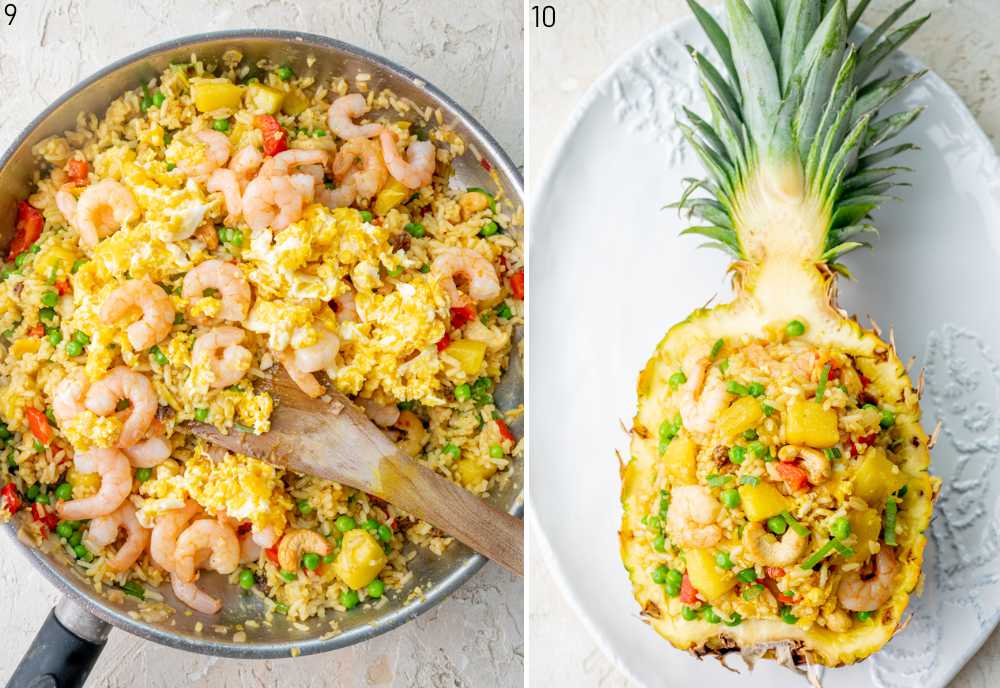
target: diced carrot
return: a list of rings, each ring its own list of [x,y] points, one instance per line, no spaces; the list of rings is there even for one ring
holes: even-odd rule
[[[510,284],[511,290],[514,296],[519,300],[524,300],[525,291],[524,290],[524,271],[523,268],[510,277]]]
[[[77,184],[84,183],[87,181],[89,170],[89,163],[85,160],[72,159],[67,163],[66,170],[70,181]]]
[[[35,337],[41,337],[45,334],[45,330],[44,326],[40,323],[38,323],[27,331],[27,335]]]
[[[60,295],[64,295],[72,291],[68,281],[64,279],[65,280],[60,280],[55,283],[56,292]]]
[[[53,437],[52,429],[47,418],[43,412],[33,407],[26,407],[26,413],[29,427],[33,435],[44,445],[48,445],[51,441]]]
[[[784,481],[788,484],[790,488],[796,491],[807,489],[809,485],[808,475],[806,471],[793,463],[779,462],[775,468]]]

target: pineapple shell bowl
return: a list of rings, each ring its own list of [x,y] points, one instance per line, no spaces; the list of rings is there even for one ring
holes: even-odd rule
[[[1000,162],[963,104],[941,80],[898,52],[873,65],[877,42],[840,3],[825,2],[828,9],[799,40],[801,54],[833,55],[827,75],[800,81],[814,107],[782,108],[778,95],[788,92],[778,68],[772,90],[759,63],[789,58],[769,48],[767,22],[747,12],[723,29],[732,38],[733,76],[694,17],[658,31],[622,59],[590,91],[535,194],[530,344],[534,381],[530,391],[533,513],[549,563],[588,629],[622,669],[641,685],[800,686],[803,679],[784,667],[813,672],[825,686],[944,686],[987,636],[1000,616],[1000,466],[996,461],[1000,391],[1000,328],[989,294],[999,293],[994,267],[1000,255]],[[858,87],[888,71],[890,78],[857,94],[871,105],[877,91],[890,97],[860,126],[868,108],[843,106]],[[891,573],[879,595],[866,582],[861,598],[848,589],[880,563]],[[881,36],[899,40],[920,26],[919,15],[904,14]],[[699,242],[678,234],[689,226],[731,255],[696,250]],[[718,80],[750,82],[753,96],[719,92]],[[711,514],[671,523],[670,509],[697,511],[703,506]],[[723,132],[717,125],[735,112],[748,131]],[[719,656],[742,674],[691,657]],[[941,422],[929,475],[929,433]],[[832,114],[839,109],[852,112],[834,134]],[[679,199],[694,219],[662,207]],[[714,34],[714,20],[705,13],[699,19]],[[848,28],[858,53],[845,48]]]

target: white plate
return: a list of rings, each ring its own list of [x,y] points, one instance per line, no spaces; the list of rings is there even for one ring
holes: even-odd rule
[[[684,43],[704,49],[706,42],[693,19],[660,30],[630,52],[595,84],[578,110],[533,199],[530,259],[530,508],[549,563],[568,598],[607,655],[638,683],[650,686],[768,686],[802,686],[802,679],[768,662],[749,675],[730,673],[713,661],[700,662],[672,648],[641,621],[618,553],[619,481],[615,450],[628,451],[621,424],[634,416],[636,376],[667,329],[715,294],[730,299],[723,254],[696,249],[697,238],[677,236],[685,225],[675,212],[659,209],[680,197],[683,176],[702,176],[698,163],[683,144],[674,119],[681,104],[705,112]],[[944,424],[931,469],[945,480],[926,550],[924,595],[910,603],[911,622],[887,647],[862,664],[823,673],[824,686],[943,687],[987,637],[1000,616],[1000,313],[1000,165],[993,148],[958,96],[936,75],[928,74],[905,94],[898,106],[927,105],[927,112],[905,136],[923,148],[903,161],[917,170],[900,193],[905,202],[886,207],[876,219],[883,233],[874,253],[855,253],[846,260],[861,283],[841,283],[841,303],[849,312],[872,315],[883,326],[893,325],[902,357],[914,354],[928,372],[923,424],[929,431],[939,418]],[[915,60],[897,54],[894,67],[922,68]]]

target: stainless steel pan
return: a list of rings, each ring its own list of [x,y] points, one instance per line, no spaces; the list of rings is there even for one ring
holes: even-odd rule
[[[413,619],[448,596],[478,570],[486,560],[456,543],[440,558],[421,551],[410,565],[415,574],[411,583],[379,610],[358,609],[339,615],[340,634],[323,638],[329,631],[328,620],[315,620],[301,631],[277,617],[271,627],[245,628],[246,642],[235,642],[229,637],[195,632],[196,623],[236,625],[261,616],[262,607],[216,574],[204,577],[204,587],[225,601],[223,611],[215,617],[180,613],[161,623],[140,621],[130,615],[136,601],[114,602],[97,593],[76,570],[17,541],[16,522],[7,528],[33,567],[65,595],[48,619],[8,685],[82,685],[112,626],[164,645],[205,654],[246,658],[289,657],[294,650],[304,655],[327,651],[364,641]],[[287,31],[247,30],[197,35],[157,45],[120,60],[70,90],[30,123],[0,159],[0,246],[6,246],[12,238],[17,202],[29,193],[35,161],[29,149],[41,139],[71,128],[79,111],[102,114],[110,101],[164,70],[171,61],[187,61],[192,53],[208,58],[220,56],[227,49],[236,48],[252,63],[267,56],[272,62],[289,64],[299,74],[313,73],[320,78],[337,74],[370,73],[372,88],[388,87],[418,103],[441,109],[445,119],[482,157],[482,162],[470,151],[455,163],[457,177],[463,185],[488,187],[491,183],[486,167],[495,169],[507,194],[518,203],[523,199],[522,181],[517,168],[483,127],[440,90],[398,64],[338,41],[320,36]],[[515,355],[496,395],[502,408],[520,404],[523,397],[523,375],[520,358]],[[523,479],[522,465],[516,465],[510,484],[490,498],[497,506],[520,516]],[[425,595],[408,605],[403,602],[418,584]],[[182,613],[187,608],[174,600],[167,585],[159,591]],[[41,674],[53,677],[49,683],[32,683]]]

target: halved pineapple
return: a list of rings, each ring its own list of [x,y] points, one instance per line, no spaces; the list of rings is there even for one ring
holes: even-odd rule
[[[920,425],[919,395],[893,347],[836,308],[836,275],[848,271],[837,259],[864,244],[857,237],[875,230],[867,220],[900,170],[881,163],[913,146],[880,147],[918,117],[920,109],[879,119],[877,111],[916,76],[871,78],[878,66],[925,21],[926,17],[890,32],[908,2],[857,47],[847,38],[869,1],[861,0],[849,17],[844,0],[726,0],[728,33],[694,0],[688,2],[723,61],[719,70],[693,50],[711,113],[710,122],[689,111],[685,134],[707,167],[709,178],[692,182],[677,205],[705,222],[685,232],[707,236],[733,257],[734,302],[697,311],[668,331],[639,377],[630,461],[623,468],[621,553],[645,619],[676,647],[700,654],[739,650],[751,655],[836,666],[855,662],[878,650],[898,628],[910,594],[917,585],[937,481],[928,476],[929,442]]]

